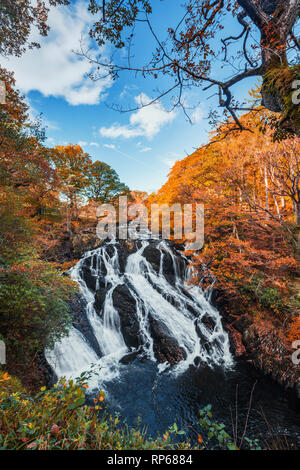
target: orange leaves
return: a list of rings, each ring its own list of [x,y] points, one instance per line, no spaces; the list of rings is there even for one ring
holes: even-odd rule
[[[260,112],[255,115],[244,115],[242,119],[245,126],[251,129],[254,133],[231,133],[226,135],[228,125],[224,124],[218,131],[217,137],[226,137],[221,141],[196,151],[191,155],[175,163],[169,175],[169,179],[156,195],[149,198],[152,202],[172,204],[177,203],[203,203],[205,212],[205,247],[194,259],[194,267],[198,269],[199,275],[195,282],[201,281],[203,288],[209,287],[214,277],[218,279],[218,285],[232,302],[237,302],[237,308],[254,309],[259,305],[260,312],[268,309],[279,319],[294,307],[289,307],[289,281],[298,271],[293,251],[291,227],[294,220],[293,209],[296,204],[296,191],[292,194],[294,188],[299,187],[299,140],[288,140],[283,143],[274,143],[268,134],[262,135],[259,130]]]
[[[2,377],[2,379],[0,379],[0,381],[9,381],[11,379],[7,372],[5,372]]]
[[[292,343],[295,341],[300,341],[300,312],[298,316],[298,317],[291,322],[288,337],[288,341]]]
[[[104,391],[100,391],[97,397],[93,399],[95,406],[95,410],[97,411],[103,408],[99,405],[104,401]]]

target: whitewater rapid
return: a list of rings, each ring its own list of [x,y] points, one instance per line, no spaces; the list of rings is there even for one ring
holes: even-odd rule
[[[232,367],[233,361],[229,345],[229,338],[222,325],[220,313],[213,307],[201,288],[190,284],[191,271],[188,267],[188,261],[182,253],[176,250],[166,241],[157,242],[156,248],[160,253],[160,267],[156,271],[144,255],[144,251],[150,245],[150,240],[140,240],[134,252],[128,255],[125,270],[121,271],[117,241],[110,242],[95,250],[86,253],[70,272],[71,278],[79,284],[81,294],[85,301],[87,319],[101,351],[101,357],[99,357],[83,334],[74,327],[70,330],[69,335],[56,343],[54,349],[45,351],[46,359],[58,377],[75,378],[85,371],[89,372],[89,388],[105,388],[106,383],[117,378],[126,366],[119,361],[133,349],[127,347],[122,332],[119,314],[113,302],[113,293],[116,288],[125,284],[134,300],[139,327],[139,334],[142,344],[138,352],[157,364],[158,371],[176,374],[180,374],[192,365],[205,364],[210,367],[220,366],[227,369]],[[184,359],[171,368],[169,363],[159,364],[154,355],[154,343],[149,322],[150,317],[156,320],[176,342],[184,353]],[[95,310],[95,296],[100,284],[105,285],[105,297],[100,315]],[[172,283],[164,271],[164,260],[165,256],[172,260],[174,276]],[[92,290],[85,282],[84,269],[88,262],[91,276],[95,279],[96,288]],[[206,326],[208,318],[213,327]]]

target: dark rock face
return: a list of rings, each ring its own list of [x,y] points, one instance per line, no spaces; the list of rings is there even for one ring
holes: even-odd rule
[[[157,321],[151,316],[149,320],[151,334],[154,342],[154,348],[153,346],[155,356],[158,362],[162,363],[166,361],[173,365],[185,359],[186,356],[184,350],[179,346],[177,342],[174,338],[170,337],[164,326]]]
[[[298,410],[296,411],[300,411],[300,381],[298,381],[298,382],[295,386],[294,394],[295,398],[295,408]]]
[[[85,309],[85,302],[80,294],[75,294],[71,300],[69,305],[70,313],[72,317],[73,321],[73,326],[79,330],[85,337],[91,346],[100,357],[101,353],[98,343],[95,337],[92,329],[88,320]]]
[[[142,351],[139,349],[131,352],[122,357],[122,358],[120,361],[121,364],[127,365],[134,361],[140,355]]]
[[[118,251],[119,262],[120,270],[121,273],[124,273],[125,271],[127,260],[128,257],[130,253],[129,250],[130,249],[127,242],[122,240],[122,241],[119,242]]]
[[[252,323],[250,319],[247,315],[243,315],[235,321],[233,325],[235,329],[241,333],[243,333],[251,324]]]
[[[154,246],[152,245],[148,245],[143,252],[143,255],[157,273],[159,272],[161,256],[161,252]]]
[[[202,332],[201,329],[198,324],[197,320],[195,320],[195,324],[196,330],[198,336],[202,347],[204,347],[204,348],[209,355],[210,352],[210,344],[205,336]]]
[[[167,253],[165,253],[163,259],[163,270],[164,274],[168,281],[169,282],[173,285],[174,285],[175,281],[175,274],[173,262],[171,256]]]
[[[118,286],[114,289],[113,296],[113,303],[119,314],[121,326],[121,331],[123,335],[125,342],[128,347],[132,347],[137,348],[141,343],[139,324],[136,312],[136,302],[126,285],[123,284]]]
[[[90,290],[95,291],[96,287],[96,283],[97,279],[96,278],[91,272],[91,266],[92,258],[87,258],[82,265],[81,270],[82,272],[82,276],[87,286]]]
[[[209,317],[210,316],[206,313],[201,319],[201,321],[209,330],[213,331],[216,325],[213,319]]]
[[[105,299],[107,291],[107,289],[110,287],[102,280],[104,279],[100,279],[99,282],[99,287],[95,294],[95,301],[94,306],[96,311],[100,316]]]
[[[39,353],[36,358],[36,360],[35,360],[39,375],[42,384],[46,385],[47,387],[51,387],[57,382],[58,378],[48,363],[45,357],[44,353]]]

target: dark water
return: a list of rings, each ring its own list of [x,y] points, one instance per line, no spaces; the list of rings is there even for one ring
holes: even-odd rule
[[[192,367],[179,377],[175,377],[165,372],[159,374],[156,366],[152,361],[137,359],[122,369],[121,377],[107,385],[108,394],[109,412],[120,412],[120,418],[125,419],[129,426],[136,426],[139,418],[143,426],[147,427],[148,435],[155,437],[165,431],[176,422],[178,428],[185,431],[184,440],[188,438],[195,442],[199,433],[205,435],[199,425],[199,410],[211,403],[214,421],[225,423],[227,432],[232,435],[232,420],[236,423],[236,408],[237,406],[238,432],[240,437],[243,433],[249,406],[251,391],[255,382],[252,404],[246,434],[250,439],[259,438],[264,442],[272,435],[283,437],[282,441],[287,441],[291,449],[300,446],[300,415],[293,406],[292,400],[282,388],[266,377],[259,377],[256,371],[251,367],[243,362],[237,362],[234,370],[224,373],[222,369],[198,368]]]

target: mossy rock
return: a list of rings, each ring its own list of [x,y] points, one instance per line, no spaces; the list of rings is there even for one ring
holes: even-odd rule
[[[263,85],[262,89],[263,103],[270,111],[283,113],[282,114],[279,119],[273,122],[272,128],[273,127],[277,129],[277,137],[280,137],[280,132],[281,130],[283,133],[282,137],[284,137],[284,133],[289,133],[300,135],[300,116],[299,105],[293,102],[293,97],[296,91],[293,87],[293,82],[300,79],[300,64],[292,67],[285,66],[273,68],[266,73],[263,78]],[[276,130],[275,132],[275,139],[276,137]]]

